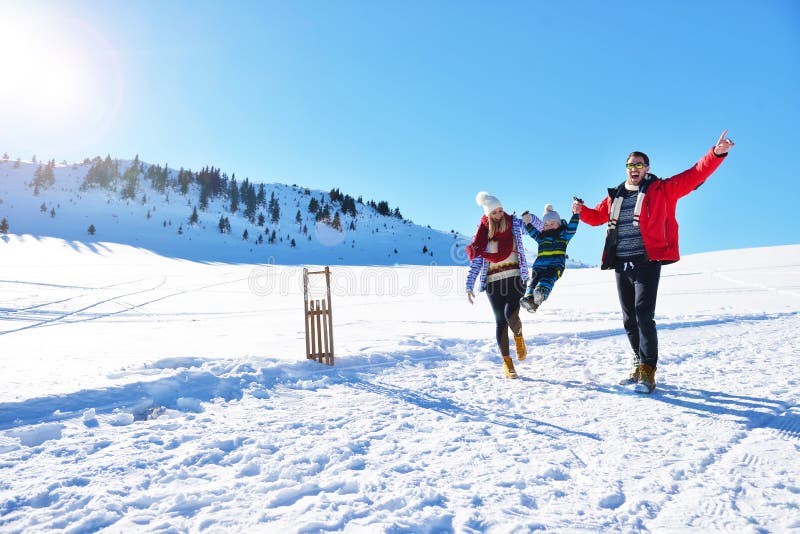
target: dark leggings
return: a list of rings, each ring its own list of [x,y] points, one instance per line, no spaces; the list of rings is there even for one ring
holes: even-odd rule
[[[488,283],[486,287],[486,292],[491,304],[496,319],[496,337],[501,356],[510,356],[508,329],[510,328],[515,335],[521,335],[522,325],[519,317],[520,299],[524,295],[525,287],[520,276],[515,276]]]
[[[627,263],[618,260],[615,271],[618,293],[622,311],[624,328],[635,355],[635,362],[649,365],[656,369],[658,358],[658,342],[656,324],[654,319],[661,268],[661,262],[647,260]]]

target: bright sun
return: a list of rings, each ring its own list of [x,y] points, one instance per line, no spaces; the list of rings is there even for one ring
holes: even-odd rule
[[[12,28],[6,27],[0,34],[0,49],[3,53],[4,70],[7,74],[7,78],[2,84],[0,90],[5,106],[18,113],[40,115],[56,119],[71,115],[70,111],[81,107],[80,97],[85,91],[82,78],[86,73],[85,66],[69,43],[55,41],[46,34],[46,28],[34,28],[17,26]]]
[[[122,82],[117,57],[104,37],[79,19],[48,14],[39,17],[13,11],[4,14],[3,28],[0,32],[0,77],[0,109],[7,127],[15,125],[17,131],[31,131],[64,137],[80,131],[83,139],[100,136],[114,120],[120,107]]]

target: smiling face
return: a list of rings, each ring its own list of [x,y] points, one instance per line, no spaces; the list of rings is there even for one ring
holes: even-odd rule
[[[504,211],[502,206],[497,208],[496,208],[490,212],[489,217],[495,221],[498,222],[503,219]]]
[[[645,157],[637,154],[632,154],[628,159],[626,163],[627,182],[631,185],[638,186],[642,180],[647,174],[649,171],[649,165]]]
[[[561,223],[560,221],[553,220],[549,220],[543,223],[543,231],[546,231],[559,228]]]

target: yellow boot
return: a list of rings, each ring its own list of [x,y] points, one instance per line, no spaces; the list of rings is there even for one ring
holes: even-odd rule
[[[519,362],[525,359],[527,355],[527,351],[523,335],[521,333],[520,336],[514,335],[514,340],[516,352]]]
[[[514,379],[518,378],[514,367],[513,362],[510,356],[503,356],[503,365],[505,376],[508,378]]]

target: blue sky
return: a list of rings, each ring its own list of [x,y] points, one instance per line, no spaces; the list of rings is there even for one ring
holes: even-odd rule
[[[70,160],[108,154],[196,170],[211,164],[240,179],[294,184],[386,201],[416,223],[472,235],[482,212],[473,199],[480,189],[499,196],[508,212],[530,209],[538,214],[549,201],[566,219],[573,194],[595,205],[624,177],[624,160],[632,149],[649,153],[652,173],[668,177],[694,164],[726,128],[738,146],[708,183],[678,204],[682,253],[800,242],[792,216],[800,191],[793,157],[797,152],[795,127],[800,116],[800,3],[793,1],[482,2],[416,1],[145,2],[67,1],[0,1],[5,26],[0,42],[4,64],[0,86],[0,150],[13,157]],[[582,226],[570,247],[571,257],[598,263],[605,230]]]

